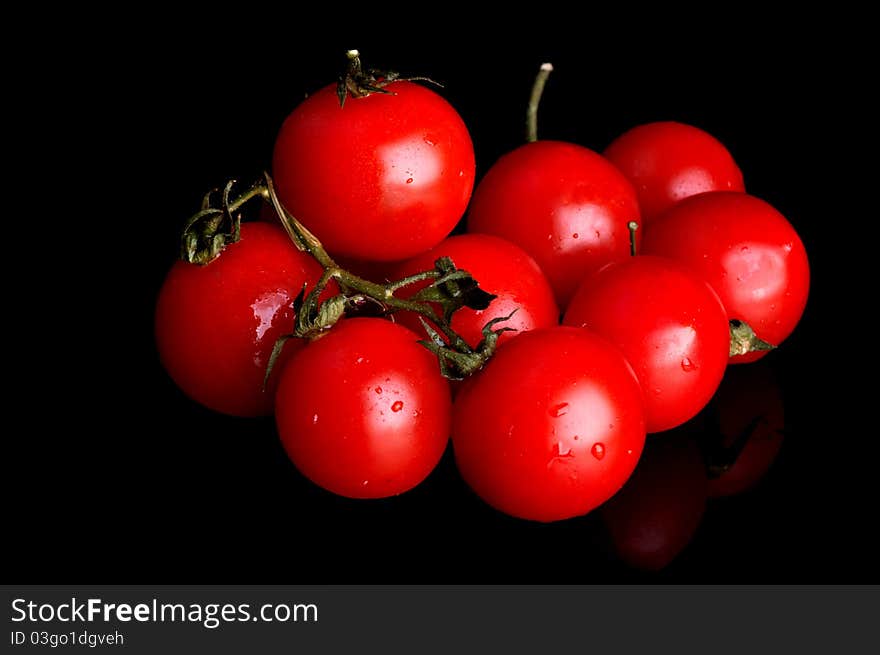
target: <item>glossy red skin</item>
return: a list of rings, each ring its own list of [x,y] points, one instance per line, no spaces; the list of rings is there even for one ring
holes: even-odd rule
[[[479,497],[493,507],[515,517],[546,522],[584,515],[612,496],[633,472],[644,445],[645,433],[640,389],[634,373],[618,350],[601,337],[583,329],[558,326],[530,331],[502,345],[484,369],[461,387],[454,403],[452,435],[456,461],[461,475]],[[601,449],[601,458],[593,455]]]
[[[498,235],[518,245],[535,259],[551,283],[560,309],[565,307],[582,279],[606,263],[627,258],[630,252],[629,221],[639,221],[639,210],[635,191],[623,175],[599,154],[577,145],[554,141],[540,141],[524,145],[505,155],[488,171],[475,190],[468,216],[468,231]]]
[[[669,565],[691,541],[696,532],[704,514],[707,502],[707,481],[704,463],[699,450],[694,442],[675,437],[669,439],[650,439],[635,471],[622,490],[603,506],[600,512],[615,551],[621,560],[636,568],[657,572]]]
[[[440,460],[449,438],[451,403],[447,382],[440,374],[436,358],[417,342],[418,337],[412,331],[383,319],[353,318],[338,324],[328,333],[298,352],[283,371],[276,396],[276,422],[283,446],[300,472],[321,487],[339,495],[354,498],[378,498],[392,496],[409,490],[424,480]]]
[[[394,278],[398,279],[434,268],[434,261],[443,256],[449,256],[458,268],[466,270],[479,282],[480,288],[497,296],[486,310],[460,309],[453,314],[452,328],[475,348],[481,340],[483,327],[492,319],[507,316],[516,310],[515,314],[507,321],[497,324],[495,328],[508,327],[517,331],[501,333],[498,341],[499,345],[526,331],[558,324],[559,312],[549,283],[536,262],[521,248],[499,237],[480,234],[467,234],[450,237],[431,251],[403,263],[394,271]],[[416,314],[410,312],[400,312],[395,315],[398,321],[422,335],[426,334]],[[406,297],[428,284],[422,283],[406,288],[400,297]]]
[[[334,84],[320,90],[301,103],[284,122],[274,145],[273,173],[278,194],[286,208],[316,235],[331,254],[365,260],[388,261],[402,260],[430,249],[448,235],[463,215],[473,188],[475,169],[473,146],[467,129],[458,113],[438,93],[417,84],[397,81],[385,87],[389,94],[376,93],[362,98],[349,97],[341,108]]]
[[[732,368],[726,375],[712,403],[719,433],[713,437],[722,439],[722,443],[728,447],[745,429],[749,431],[748,441],[732,465],[717,478],[709,479],[709,489],[710,497],[728,496],[742,493],[752,488],[765,476],[781,450],[784,431],[784,409],[782,395],[772,371],[761,362],[752,366]]]
[[[791,334],[803,313],[808,297],[810,272],[806,252],[800,238],[786,218],[765,201],[743,193],[713,192],[691,197],[676,205],[646,228],[641,252],[669,257],[683,262],[700,274],[718,293],[730,319],[746,321],[762,340],[778,346]],[[757,360],[765,355],[766,351],[733,356],[730,363],[743,363]]]
[[[563,320],[566,325],[585,327],[607,338],[618,347],[633,367],[643,389],[647,432],[652,433],[671,429],[690,419],[706,406],[719,386],[728,362],[729,331],[726,313],[718,297],[709,285],[683,265],[670,259],[650,256],[637,256],[624,261],[610,264],[584,280],[571,302]]]
[[[321,268],[313,259],[297,250],[280,227],[261,222],[241,224],[241,241],[227,246],[217,259],[204,266],[178,261],[172,266],[160,291],[156,311],[155,326],[156,340],[161,362],[179,388],[190,398],[216,411],[237,416],[260,416],[272,413],[274,374],[268,391],[263,391],[263,381],[270,354],[277,339],[293,330],[295,314],[290,306],[305,282],[311,287],[321,275]],[[289,341],[278,364],[301,344],[296,341]]]
[[[745,191],[743,176],[732,156],[722,143],[703,130],[689,125],[670,121],[649,123],[632,128],[613,141],[603,153],[632,183],[637,193],[643,219],[646,224],[684,198],[708,191]]]

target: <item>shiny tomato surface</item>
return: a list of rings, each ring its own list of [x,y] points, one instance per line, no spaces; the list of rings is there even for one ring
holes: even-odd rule
[[[275,142],[272,167],[277,191],[284,206],[320,239],[331,254],[371,261],[394,261],[411,257],[436,245],[448,235],[464,213],[473,188],[475,169],[473,146],[467,128],[454,108],[436,92],[418,84],[400,81],[384,86],[386,92],[359,98],[349,97],[341,108],[334,84],[326,87],[305,99],[285,120]]]
[[[726,313],[718,297],[707,283],[681,263],[666,258],[638,255],[625,261],[610,264],[583,281],[571,302],[564,318],[564,324],[589,328],[605,337],[619,348],[636,372],[643,389],[647,432],[660,432],[678,426],[694,416],[707,405],[721,382],[728,361],[729,347],[729,331]]]
[[[399,494],[419,484],[438,463],[448,442],[451,409],[450,392],[447,382],[440,374],[437,358],[417,342],[418,338],[412,331],[384,319],[372,318],[355,318],[344,320],[296,354],[282,372],[276,396],[276,423],[282,443],[292,461],[302,474],[323,488],[340,495],[355,498],[379,498]]]
[[[765,201],[743,193],[711,192],[686,199],[646,226],[641,253],[668,257],[684,263],[702,276],[718,294],[727,311],[728,317],[747,322],[761,339],[777,347],[791,334],[803,314],[809,293],[810,270],[804,245],[793,227],[785,217]],[[767,353],[758,351],[732,357],[730,362],[741,363],[757,360]]]
[[[320,277],[321,267],[309,256],[297,250],[280,227],[264,222],[242,223],[240,240],[227,246],[216,259],[203,266],[179,261],[172,266],[160,290],[155,317],[155,334],[160,360],[178,387],[192,399],[218,412],[241,416],[271,415],[273,405],[274,373],[267,391],[263,391],[263,382],[270,355],[277,339],[294,329],[293,301],[307,282],[310,288]],[[302,343],[291,340],[286,345],[279,364]]]
[[[633,472],[644,445],[645,432],[641,390],[634,373],[619,351],[606,340],[584,329],[560,326],[530,331],[502,345],[487,366],[460,389],[454,404],[452,436],[457,465],[466,483],[488,504],[512,516],[539,521],[553,521],[586,514],[612,496]]]
[[[555,141],[538,141],[521,146],[500,158],[488,171],[475,190],[467,220],[468,232],[494,234],[515,243],[534,258],[550,281],[561,309],[565,307],[580,282],[584,277],[608,262],[628,258],[630,251],[629,221],[639,221],[639,210],[635,191],[620,171],[599,154],[575,144]]]
[[[743,175],[729,152],[722,143],[706,132],[693,126],[676,122],[667,121],[640,125],[629,130],[613,141],[603,153],[632,183],[638,196],[642,217],[646,224],[684,198],[708,191],[744,191]]]

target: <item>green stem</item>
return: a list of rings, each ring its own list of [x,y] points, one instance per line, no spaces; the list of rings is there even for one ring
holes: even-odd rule
[[[627,226],[630,234],[630,252],[631,256],[635,257],[637,253],[636,240],[636,233],[639,228],[639,223],[635,221],[630,221]]]
[[[546,82],[553,69],[552,63],[543,63],[541,66],[533,84],[527,109],[526,132],[526,140],[531,143],[537,141],[537,116],[538,108]]]
[[[406,286],[431,279],[435,279],[439,278],[440,274],[437,270],[431,270],[408,276],[399,280],[393,281],[384,286],[385,288],[393,292]]]
[[[281,205],[270,176],[266,173],[264,189],[280,218],[282,225],[296,246],[316,259],[325,270],[319,282],[309,294],[307,301],[316,304],[320,295],[331,279],[346,289],[378,301],[392,311],[408,311],[413,312],[431,321],[446,337],[453,348],[469,353],[473,350],[462,337],[456,333],[446,321],[441,320],[430,304],[425,302],[395,297],[395,292],[411,284],[441,277],[437,270],[426,271],[382,285],[360,277],[338,266],[324,248],[320,241],[289,212]]]
[[[323,247],[317,238],[283,207],[275,191],[272,179],[269,175],[264,174],[265,188],[268,198],[278,215],[285,230],[298,249],[311,255],[321,264],[324,269],[335,269],[339,268]]]
[[[243,193],[234,200],[229,203],[229,211],[233,213],[238,211],[245,204],[252,199],[259,196],[266,200],[269,198],[266,187],[261,183],[257,182],[251,186],[248,190]]]

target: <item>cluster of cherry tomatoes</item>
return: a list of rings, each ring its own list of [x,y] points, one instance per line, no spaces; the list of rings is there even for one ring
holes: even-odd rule
[[[790,223],[768,203],[745,193],[742,174],[724,145],[698,128],[673,122],[645,124],[622,134],[600,154],[574,143],[537,140],[504,155],[475,187],[475,154],[465,122],[440,94],[425,84],[362,70],[355,56],[346,78],[307,97],[284,122],[274,147],[272,200],[320,242],[333,261],[298,243],[275,217],[219,228],[232,212],[206,212],[189,241],[189,261],[175,262],[159,294],[155,332],[161,361],[183,393],[213,410],[239,416],[275,415],[281,442],[298,470],[324,489],[355,499],[397,495],[421,483],[437,464],[451,437],[459,473],[478,496],[497,509],[525,520],[552,521],[587,514],[613,497],[636,470],[648,433],[662,433],[695,417],[714,396],[729,364],[755,361],[790,335],[806,305],[810,275],[804,247]],[[464,306],[433,323],[407,310],[391,312],[390,298],[417,299],[438,275],[406,284],[447,256],[493,297],[486,307]],[[345,310],[307,338],[282,340],[294,331],[304,286]],[[437,351],[453,342],[452,333],[474,353],[495,351],[477,371],[458,382],[443,377]],[[353,292],[343,268],[373,281],[378,293]],[[466,213],[467,233],[448,236]],[[355,315],[365,305],[379,307],[372,315]],[[206,257],[192,257],[206,243]]]

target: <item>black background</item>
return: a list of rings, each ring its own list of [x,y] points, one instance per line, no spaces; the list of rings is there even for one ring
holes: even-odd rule
[[[25,197],[18,263],[12,271],[10,362],[18,364],[10,411],[20,425],[6,431],[8,575],[22,582],[100,581],[302,583],[573,582],[878,582],[870,530],[876,514],[871,474],[877,427],[861,421],[862,402],[852,372],[871,368],[858,326],[877,275],[859,277],[859,262],[871,258],[863,224],[877,213],[858,177],[860,151],[868,147],[862,52],[850,29],[860,17],[814,19],[798,27],[760,15],[731,18],[576,15],[536,15],[528,32],[454,17],[442,27],[425,18],[392,21],[386,12],[340,13],[332,20],[290,20],[255,5],[198,25],[169,14],[113,15],[107,28],[64,29],[65,17],[88,24],[90,16],[55,17],[56,31],[35,34],[28,66],[15,71],[27,120],[12,126],[28,139],[18,167],[35,187]],[[368,64],[434,77],[470,128],[476,150],[478,179],[500,155],[521,143],[525,103],[534,73],[543,60],[555,65],[540,111],[540,137],[569,140],[599,150],[633,124],[674,119],[704,128],[726,144],[743,170],[748,191],[771,202],[794,223],[807,248],[814,278],[809,304],[799,329],[772,357],[786,396],[787,440],[771,475],[754,493],[712,505],[695,540],[675,563],[659,575],[639,574],[617,563],[602,549],[592,517],[543,526],[508,518],[484,506],[458,478],[450,452],[425,484],[397,499],[355,502],[327,494],[300,476],[285,457],[270,420],[240,420],[212,414],[187,400],[161,371],[152,342],[152,312],[159,286],[176,253],[178,229],[206,190],[232,177],[252,179],[268,166],[276,129],[305,94],[335,80],[345,49],[358,46]]]

